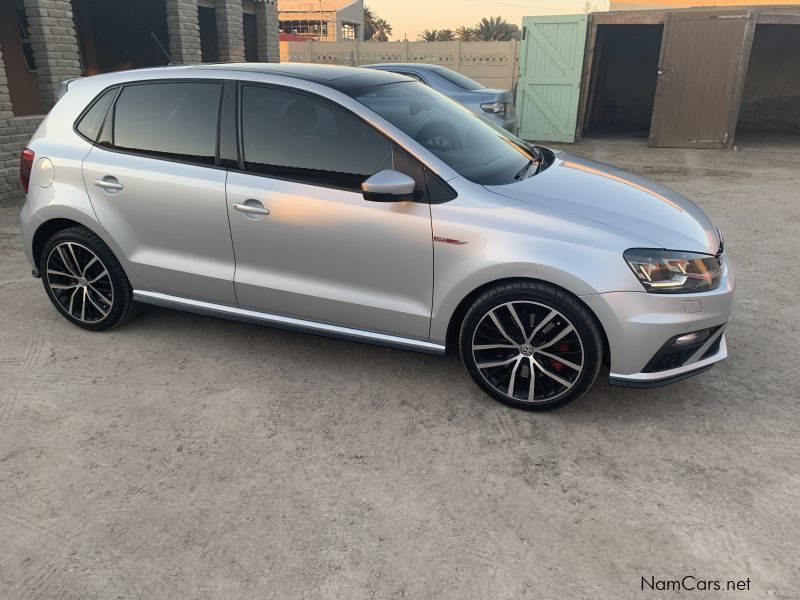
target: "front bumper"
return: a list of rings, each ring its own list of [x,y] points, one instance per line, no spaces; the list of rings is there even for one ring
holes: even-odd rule
[[[695,294],[653,294],[645,292],[614,292],[588,295],[580,297],[600,320],[607,337],[610,355],[609,383],[633,387],[653,387],[677,381],[704,371],[727,357],[727,346],[724,334],[724,327],[730,319],[733,307],[734,279],[726,258],[723,258],[723,275],[719,287],[713,291]],[[712,336],[705,342],[703,350],[693,354],[677,367],[648,372],[648,364],[671,338],[707,328],[717,328]]]
[[[704,372],[710,369],[714,364],[728,358],[727,346],[724,334],[720,332],[719,349],[712,355],[697,361],[672,369],[662,371],[645,373],[638,373],[630,375],[622,375],[613,373],[609,373],[609,383],[616,386],[635,388],[653,388],[671,384]]]

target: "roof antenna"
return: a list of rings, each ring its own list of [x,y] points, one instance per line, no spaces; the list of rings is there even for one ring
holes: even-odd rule
[[[169,53],[161,43],[155,33],[151,31],[150,34],[157,45],[163,54],[164,54],[168,61],[168,65],[176,65],[180,64],[172,58],[172,57]]]

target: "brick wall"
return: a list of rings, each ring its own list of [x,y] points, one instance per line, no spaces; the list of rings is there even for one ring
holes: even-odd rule
[[[170,54],[176,62],[187,64],[201,62],[201,47],[199,29],[197,0],[166,0],[166,11]]]
[[[12,111],[6,76],[2,60],[2,49],[0,49],[0,203],[21,200],[22,192],[18,181],[20,153],[42,119],[42,116],[24,117],[14,117]]]
[[[258,38],[257,39],[257,57],[260,62],[280,62],[278,19],[278,9],[275,0],[264,0],[266,1],[256,3],[256,17]]]
[[[28,20],[32,47],[37,66],[37,76],[45,110],[49,110],[57,101],[60,82],[81,76],[81,68],[71,3],[69,0],[25,0],[24,5]]]
[[[11,202],[18,205],[23,199],[23,193],[19,181],[19,169],[20,153],[32,136],[44,116],[11,117],[6,119],[0,118],[0,204]]]
[[[244,62],[244,44],[243,15],[241,1],[235,0],[219,0],[216,4],[217,33],[219,58],[220,62]]]

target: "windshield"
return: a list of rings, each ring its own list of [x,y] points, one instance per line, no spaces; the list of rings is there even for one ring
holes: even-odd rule
[[[501,185],[511,183],[534,173],[536,168],[530,168],[537,160],[529,146],[503,129],[488,122],[462,106],[424,85],[416,82],[399,82],[355,90],[349,93],[352,97],[384,118],[414,139],[465,178],[482,185]]]
[[[445,68],[434,69],[436,73],[453,84],[466,90],[476,90],[486,88],[483,85],[455,71]]]

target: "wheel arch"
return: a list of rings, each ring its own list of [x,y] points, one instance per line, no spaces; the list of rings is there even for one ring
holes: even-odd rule
[[[41,254],[48,240],[59,232],[74,227],[79,227],[90,231],[106,244],[119,262],[126,276],[133,286],[137,281],[125,258],[113,242],[108,237],[103,229],[96,223],[91,223],[82,217],[83,213],[76,211],[75,215],[60,215],[45,219],[37,226],[31,238],[30,245],[31,255],[35,264],[38,276],[41,268]]]
[[[42,222],[35,231],[33,236],[31,245],[32,255],[37,266],[37,271],[42,268],[41,262],[42,252],[48,240],[61,231],[74,227],[80,227],[88,229],[84,224],[67,218],[56,218]]]
[[[608,337],[601,321],[595,313],[581,298],[564,287],[545,280],[531,277],[505,277],[486,282],[472,290],[460,301],[451,315],[447,326],[445,343],[447,349],[457,348],[459,331],[465,315],[474,302],[476,298],[489,289],[500,285],[519,282],[526,282],[546,284],[558,289],[572,297],[582,304],[594,320],[602,336],[603,346],[603,361],[608,362],[610,355]]]

